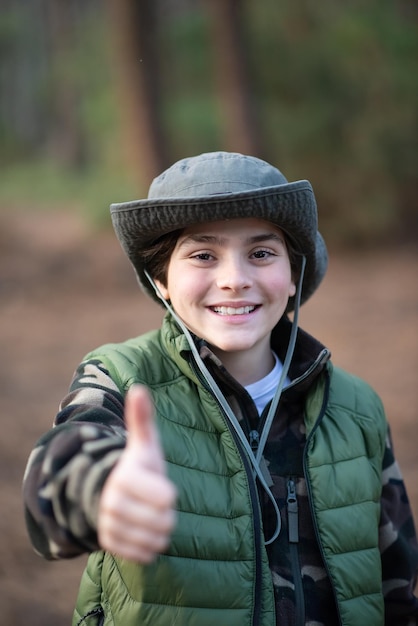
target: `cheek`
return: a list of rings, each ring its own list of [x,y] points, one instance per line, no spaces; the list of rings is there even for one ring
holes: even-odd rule
[[[278,275],[275,271],[270,275],[270,280],[267,280],[266,284],[269,291],[275,299],[280,293],[280,297],[293,297],[296,292],[296,286],[291,276],[290,271],[288,272],[284,271]]]
[[[202,299],[203,295],[205,291],[201,289],[201,285],[199,282],[189,281],[183,277],[181,281],[177,281],[176,285],[172,287],[170,294],[173,304],[175,301],[179,308],[185,309],[195,303],[199,303]]]
[[[186,267],[176,267],[174,263],[167,274],[167,287],[163,287],[164,291],[164,296],[171,301],[173,306],[178,310],[183,310],[192,302],[199,299],[204,291],[202,278]]]

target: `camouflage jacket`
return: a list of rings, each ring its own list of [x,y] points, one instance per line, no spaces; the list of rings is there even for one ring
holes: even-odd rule
[[[35,548],[47,558],[64,558],[98,549],[95,527],[98,500],[102,485],[124,448],[123,399],[115,382],[97,360],[89,359],[81,364],[75,375],[70,392],[63,402],[55,421],[55,427],[42,438],[29,459],[24,485],[27,525]],[[283,527],[279,537],[268,549],[276,602],[277,624],[286,625],[302,623],[328,626],[339,622],[333,591],[317,540],[307,493],[303,455],[306,439],[304,420],[304,405],[308,390],[325,365],[327,353],[312,337],[300,331],[290,377],[293,383],[283,394],[278,413],[268,440],[265,455],[273,481],[273,492],[281,510]],[[402,479],[394,457],[388,432],[386,452],[383,460],[381,510],[379,531],[382,566],[382,585],[385,598],[386,625],[399,626],[418,623],[417,603],[413,595],[418,553],[411,514]],[[260,418],[251,399],[243,388],[234,381],[204,345],[200,347],[225,394],[240,417],[243,430],[248,434],[259,428]],[[298,549],[296,553],[290,546],[288,522],[291,505],[296,503],[298,510]],[[280,358],[287,343],[288,325],[284,321],[273,337],[273,346]],[[265,535],[271,535],[274,516],[268,501],[260,492]]]

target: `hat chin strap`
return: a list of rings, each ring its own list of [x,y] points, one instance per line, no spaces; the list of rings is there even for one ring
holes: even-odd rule
[[[306,259],[303,255],[300,275],[295,298],[294,314],[289,342],[280,378],[266,418],[259,442],[258,448],[255,454],[243,431],[239,422],[215,380],[201,358],[190,332],[169,303],[163,296],[154,281],[146,270],[143,271],[158,297],[172,316],[186,337],[196,363],[203,376],[223,410],[247,454],[255,475],[272,503],[276,513],[276,528],[271,538],[265,541],[265,546],[273,543],[280,533],[281,527],[281,519],[279,507],[271,491],[271,480],[264,460],[263,453],[271,426],[277,409],[293,356],[296,341],[298,326],[298,320],[303,280],[306,263]]]

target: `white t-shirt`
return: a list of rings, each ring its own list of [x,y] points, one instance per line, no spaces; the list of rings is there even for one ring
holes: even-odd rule
[[[267,404],[273,397],[279,381],[283,367],[281,362],[278,358],[276,354],[272,352],[275,360],[275,364],[271,372],[261,379],[249,385],[245,386],[245,388],[252,398],[256,405],[259,415],[260,415]],[[284,388],[290,384],[290,379],[286,377]]]

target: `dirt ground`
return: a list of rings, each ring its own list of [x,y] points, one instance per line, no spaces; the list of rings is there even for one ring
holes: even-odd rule
[[[21,499],[21,482],[27,458],[36,440],[50,425],[60,400],[66,392],[73,370],[86,352],[102,343],[121,340],[157,326],[163,313],[138,290],[134,276],[112,233],[91,232],[71,213],[8,214],[0,213],[0,298],[1,316],[0,339],[0,386],[2,435],[0,443],[0,602],[3,624],[10,626],[53,626],[70,623],[72,609],[85,559],[54,563],[46,562],[32,552],[24,526]],[[371,253],[331,254],[329,272],[317,295],[302,308],[300,324],[319,338],[332,350],[334,362],[361,376],[373,385],[383,399],[392,427],[397,456],[402,468],[415,514],[418,520],[417,444],[418,370],[418,297],[417,280],[418,250],[396,248]]]

